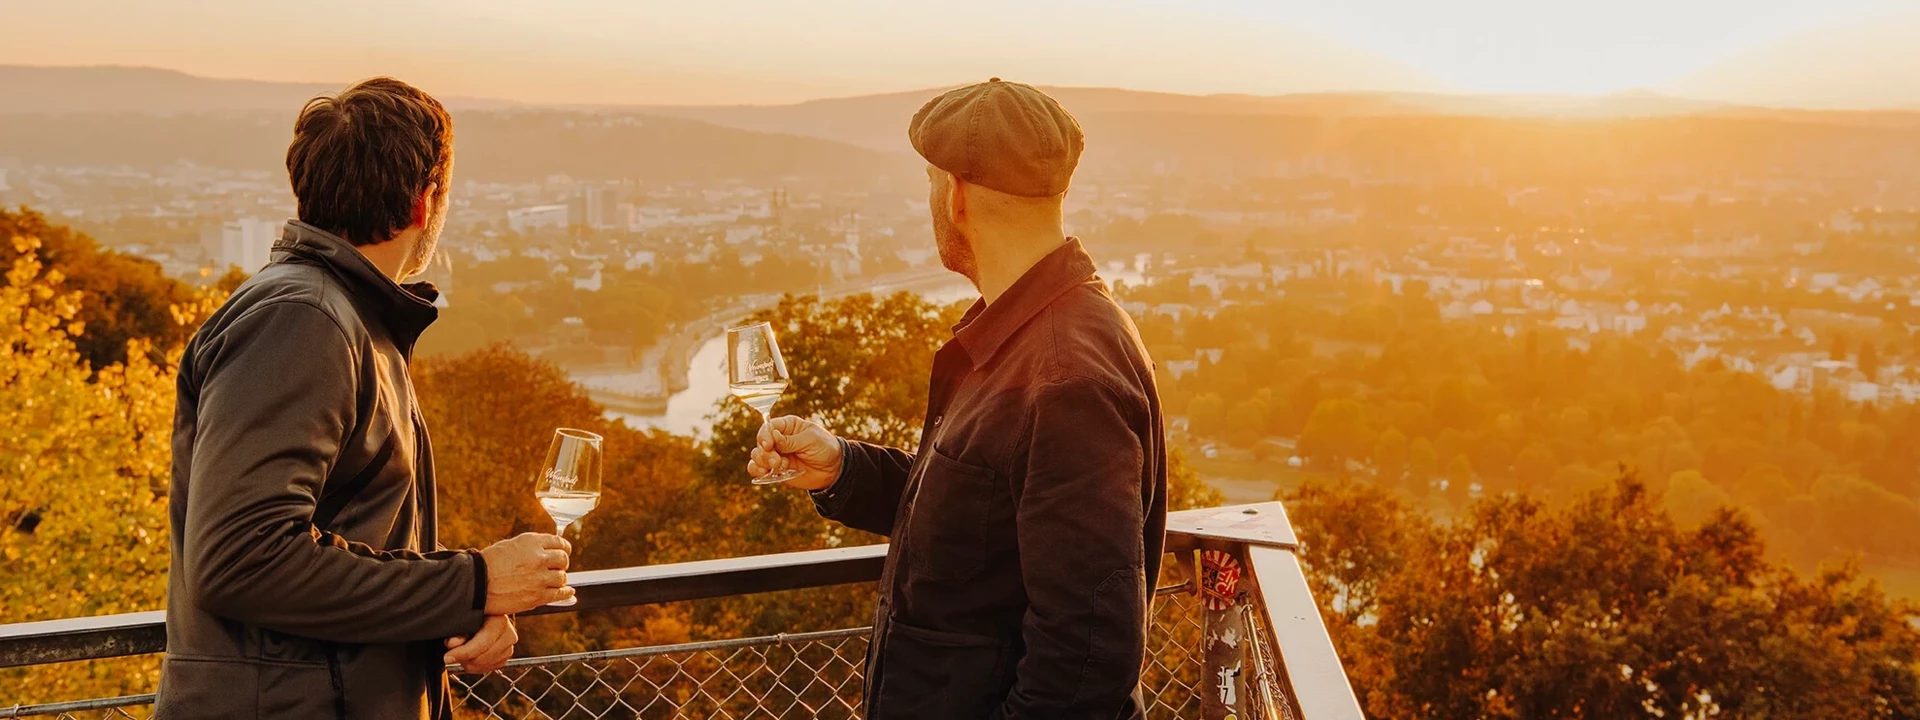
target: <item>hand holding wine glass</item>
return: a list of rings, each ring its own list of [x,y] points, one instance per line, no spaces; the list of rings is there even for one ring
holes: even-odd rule
[[[837,481],[842,465],[843,446],[834,435],[818,423],[795,416],[774,418],[763,425],[756,437],[756,444],[750,455],[748,470],[749,476],[758,476],[785,470],[793,475],[787,484],[801,489],[815,491],[829,488]]]
[[[771,421],[770,411],[789,385],[790,377],[770,323],[761,322],[728,329],[726,334],[730,389],[732,394],[760,414],[764,426]],[[799,470],[790,468],[783,470],[773,470],[750,478],[754,484],[767,484],[784,482],[799,477]]]
[[[603,438],[598,434],[570,428],[560,428],[555,432],[542,473],[536,479],[536,495],[541,505],[556,523],[556,535],[563,535],[568,527],[595,508],[600,497]],[[570,597],[550,604],[556,606],[572,606],[578,598]]]

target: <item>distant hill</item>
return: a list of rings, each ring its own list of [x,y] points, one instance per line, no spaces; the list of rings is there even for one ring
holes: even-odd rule
[[[1642,91],[1595,97],[1538,95],[1463,96],[1409,93],[1361,93],[1195,96],[1114,89],[1046,87],[1082,121],[1090,141],[1083,167],[1092,172],[1207,177],[1331,174],[1434,182],[1531,181],[1580,176],[1596,181],[1666,168],[1769,175],[1781,167],[1830,176],[1903,176],[1920,162],[1920,112],[1791,110],[1696,100]],[[762,182],[789,176],[848,177],[917,176],[904,130],[913,112],[940,89],[769,106],[482,108],[457,110],[461,178],[512,181],[563,173],[586,178],[637,177],[671,181],[733,177]],[[53,164],[154,166],[184,160],[211,166],[279,171],[293,115],[308,94],[331,86],[210,80],[166,72],[119,68],[75,70],[76,85],[55,91],[42,87],[64,69],[14,69],[0,74],[0,133],[0,155]],[[51,105],[40,109],[21,99],[37,93]],[[210,107],[193,107],[186,97],[209,98]],[[166,98],[150,107],[140,98]]]
[[[141,67],[52,67],[0,65],[0,113],[64,113],[137,112],[161,114],[256,110],[292,112],[317,94],[337,92],[349,83],[296,83],[207,78],[170,70]],[[451,109],[489,109],[515,106],[510,101],[444,96],[441,100]]]
[[[1895,108],[1920,109],[1920,32],[1920,10],[1909,9],[1860,24],[1811,29],[1727,59],[1678,80],[1666,89],[1691,96],[1720,98],[1731,101],[1808,108]]]
[[[1759,118],[1793,118],[1807,121],[1879,124],[1890,119],[1871,120],[1864,115],[1840,112],[1783,110],[1690,99],[1643,91],[1597,96],[1549,95],[1457,95],[1410,93],[1323,93],[1264,96],[1232,94],[1198,96],[1104,88],[1043,87],[1082,122],[1091,136],[1142,115],[1179,115],[1201,117],[1292,116],[1325,118],[1433,115],[1501,118],[1590,119],[1663,117],[1698,115]],[[822,100],[786,105],[760,106],[645,106],[635,109],[650,114],[694,119],[737,128],[812,136],[875,149],[908,152],[905,130],[910,117],[924,102],[948,88]],[[1920,114],[1904,120],[1920,125]]]
[[[616,116],[560,111],[456,111],[457,178],[487,181],[526,181],[562,172],[579,178],[639,178],[661,182],[732,178],[763,182],[791,176],[838,177],[904,176],[915,169],[908,156],[855,147],[823,139],[740,130],[692,120],[625,114]],[[284,172],[284,155],[290,138],[294,109],[280,112],[185,113],[161,116],[128,113],[0,114],[0,157],[14,156],[30,164],[156,167],[182,161],[213,167]]]

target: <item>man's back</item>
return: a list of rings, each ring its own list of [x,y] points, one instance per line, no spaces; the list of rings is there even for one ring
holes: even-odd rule
[[[345,242],[296,221],[276,249],[276,262],[242,285],[189,343],[179,376],[171,508],[174,550],[169,581],[168,650],[156,712],[163,716],[325,717],[358,706],[362,713],[419,715],[442,696],[439,638],[470,633],[481,621],[473,560],[464,554],[419,555],[435,548],[432,461],[407,374],[407,351],[435,314],[430,302],[386,281]]]
[[[850,442],[843,484],[819,502],[823,515],[890,536],[891,546],[879,610],[868,698],[876,717],[983,717],[1002,707],[1025,717],[1132,716],[1142,709],[1129,705],[1143,655],[1147,608],[1163,545],[1166,500],[1164,442],[1152,366],[1128,317],[1111,299],[1076,240],[1043,259],[996,303],[976,305],[935,360],[927,429],[914,454]],[[898,494],[877,491],[897,481]]]

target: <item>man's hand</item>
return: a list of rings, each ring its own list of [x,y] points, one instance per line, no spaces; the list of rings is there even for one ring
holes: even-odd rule
[[[782,416],[764,424],[758,433],[756,446],[752,451],[747,470],[751,478],[791,468],[800,470],[801,474],[786,483],[792,486],[812,491],[828,488],[837,481],[842,465],[842,444],[820,424],[794,416]]]
[[[559,536],[541,533],[524,533],[516,537],[498,542],[482,551],[487,570],[487,596],[484,612],[489,615],[509,615],[530,610],[549,603],[573,597],[575,591],[566,585],[566,573],[570,560],[570,543]]]
[[[517,639],[517,630],[512,616],[488,616],[479,630],[470,638],[456,637],[450,638],[444,643],[449,650],[443,657],[444,663],[460,665],[463,672],[471,674],[483,674],[502,669],[511,658]]]

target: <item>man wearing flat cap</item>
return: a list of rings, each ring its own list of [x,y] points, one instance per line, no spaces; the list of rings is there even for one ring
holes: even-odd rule
[[[821,426],[796,417],[780,417],[762,428],[748,468],[751,475],[798,468],[793,484],[808,490],[822,516],[891,538],[868,657],[865,705],[869,718],[1140,718],[1145,711],[1138,691],[1152,591],[1164,545],[1166,482],[1163,425],[1151,362],[1130,319],[1114,301],[1082,244],[1062,231],[1062,203],[1084,145],[1080,126],[1056,101],[1031,86],[994,79],[935,97],[914,116],[908,131],[914,147],[928,161],[933,232],[944,266],[970,279],[981,293],[934,359],[925,426],[915,451],[838,439]]]

